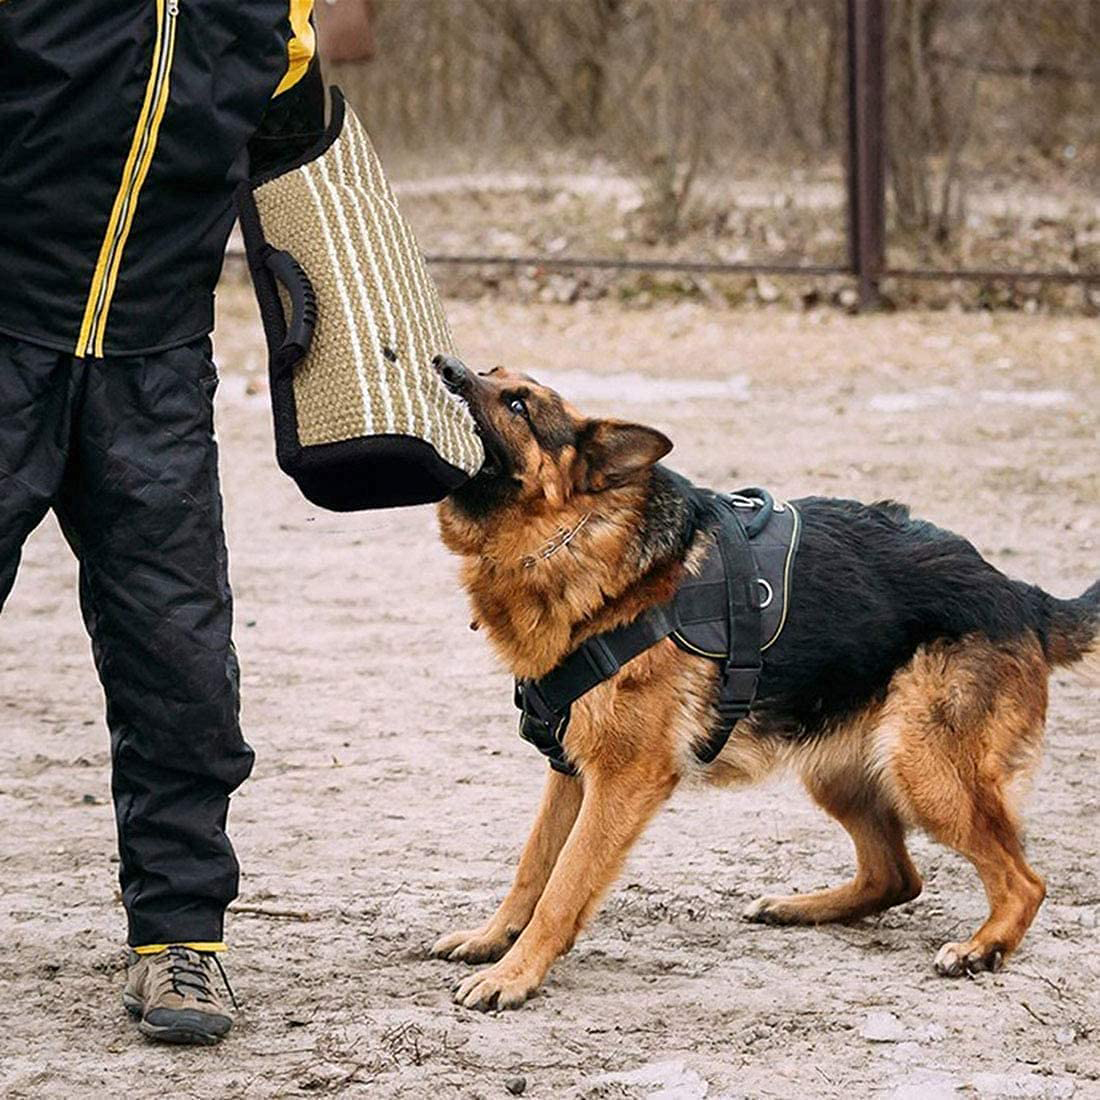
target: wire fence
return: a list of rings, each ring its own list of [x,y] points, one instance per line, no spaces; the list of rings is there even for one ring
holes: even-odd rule
[[[850,277],[864,307],[878,303],[884,280],[967,280],[996,283],[1100,285],[1100,111],[1100,0],[417,0],[375,0],[370,7],[371,60],[329,66],[364,118],[431,261],[452,266]]]

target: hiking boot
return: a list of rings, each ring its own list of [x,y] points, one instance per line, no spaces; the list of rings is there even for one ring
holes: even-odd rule
[[[220,972],[224,982],[224,972],[214,952],[201,952],[178,944],[153,954],[130,953],[127,981],[123,996],[124,1007],[134,1016],[140,1017],[139,1029],[148,1037],[164,1042],[211,1045],[218,1042],[232,1027],[233,1020],[215,988],[215,976]],[[232,999],[232,992],[226,980],[226,988]]]

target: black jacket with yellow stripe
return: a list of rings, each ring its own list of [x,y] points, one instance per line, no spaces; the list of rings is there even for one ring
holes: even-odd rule
[[[183,344],[210,331],[213,324],[213,293],[233,217],[231,202],[234,186],[247,172],[247,146],[274,96],[293,86],[309,68],[313,50],[309,0],[0,0],[0,331],[84,357],[145,353]]]

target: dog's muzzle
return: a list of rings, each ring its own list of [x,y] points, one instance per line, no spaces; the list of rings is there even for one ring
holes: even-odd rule
[[[447,388],[453,393],[461,395],[468,389],[471,379],[471,373],[462,361],[451,355],[436,355],[431,363]]]

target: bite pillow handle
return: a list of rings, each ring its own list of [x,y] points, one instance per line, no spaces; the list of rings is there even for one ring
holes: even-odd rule
[[[280,373],[291,369],[306,356],[312,340],[317,318],[317,301],[314,289],[303,268],[289,252],[271,248],[264,257],[264,265],[274,278],[282,285],[289,295],[292,315],[286,325],[286,334],[275,355],[275,366]]]

